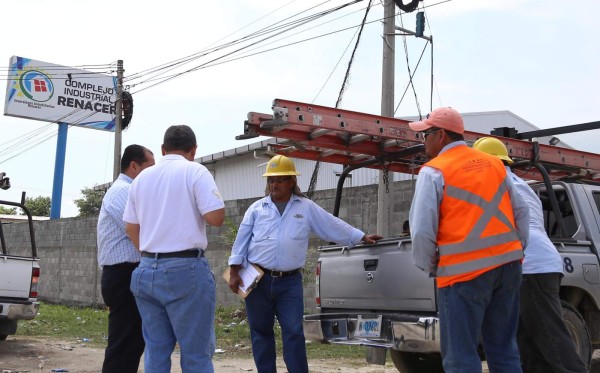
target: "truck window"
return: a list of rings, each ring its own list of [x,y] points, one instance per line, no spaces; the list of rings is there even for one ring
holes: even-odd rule
[[[578,231],[578,224],[576,220],[568,194],[566,191],[561,189],[562,190],[554,190],[558,203],[558,204],[568,236],[571,237]],[[539,194],[542,204],[544,216],[545,228],[547,233],[550,238],[556,238],[560,237],[560,233],[554,212],[551,206],[548,196],[547,191],[541,190]]]
[[[596,207],[597,213],[600,213],[600,192],[593,192],[593,197]]]

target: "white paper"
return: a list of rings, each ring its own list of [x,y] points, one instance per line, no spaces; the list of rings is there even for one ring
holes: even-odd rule
[[[246,293],[255,285],[256,280],[260,274],[253,265],[248,265],[248,266],[240,269],[238,273],[244,285],[239,285],[239,289]]]

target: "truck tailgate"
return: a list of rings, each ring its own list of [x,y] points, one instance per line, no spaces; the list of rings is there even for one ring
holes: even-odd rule
[[[0,255],[0,297],[28,299],[31,285],[32,267],[33,269],[34,258]]]
[[[373,245],[358,246],[351,249],[345,249],[339,246],[325,246],[320,249],[320,292],[321,308],[349,309],[360,310],[390,310],[408,312],[415,311],[436,312],[436,294],[434,280],[414,265],[412,257],[412,249],[410,239],[385,239]]]

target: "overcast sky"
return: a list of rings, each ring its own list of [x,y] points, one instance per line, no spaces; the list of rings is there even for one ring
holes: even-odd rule
[[[452,106],[462,112],[509,110],[542,129],[600,120],[600,50],[598,46],[600,1],[582,0],[572,7],[570,2],[552,0],[453,0],[445,2],[424,0],[427,23],[425,35],[433,35],[434,106]],[[254,141],[236,141],[248,111],[268,112],[275,97],[334,107],[355,40],[355,34],[369,2],[365,0],[256,45],[240,44],[203,56],[165,74],[180,73],[220,57],[219,62],[152,87],[147,75],[128,81],[134,100],[134,116],[130,127],[123,135],[123,147],[136,142],[149,148],[160,158],[160,146],[165,129],[172,124],[189,124],[198,135],[198,157],[244,145]],[[3,17],[4,35],[0,48],[0,75],[5,86],[9,58],[14,55],[65,66],[114,64],[118,59],[124,60],[125,78],[243,37],[277,23],[283,24],[350,2],[350,0],[307,0],[285,1],[261,0],[193,2],[180,0],[143,2],[108,0],[99,3],[79,0],[21,0],[9,16]],[[14,185],[9,191],[0,191],[0,199],[17,200],[23,190],[31,197],[52,195],[57,125],[0,115],[0,171],[6,172]],[[78,211],[72,200],[81,197],[81,189],[112,181],[114,138],[110,132],[70,127],[68,134],[61,217],[77,216]],[[375,114],[380,114],[382,34],[383,1],[374,1],[356,56],[341,108]],[[417,99],[411,89],[400,105],[399,100],[409,80],[403,38],[396,38],[396,116],[426,114],[430,110],[431,46],[421,39],[406,37],[409,66],[413,72]],[[597,152],[599,131],[559,137],[576,148]],[[414,30],[415,12],[397,17],[396,24]],[[7,142],[18,138],[23,145],[8,153],[4,152]],[[266,50],[329,33],[333,34],[271,51]],[[415,68],[423,48],[427,47],[421,64]],[[258,51],[264,53],[229,61]],[[49,138],[36,147],[30,144]],[[243,46],[244,50],[223,57]],[[289,18],[314,6],[297,17]]]

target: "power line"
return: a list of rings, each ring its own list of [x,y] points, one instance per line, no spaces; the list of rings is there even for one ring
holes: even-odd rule
[[[336,103],[335,108],[338,108],[340,105],[349,80],[350,74],[351,69],[358,46],[360,42],[361,37],[371,6],[372,0],[369,0],[369,4],[365,13],[364,17],[360,26],[356,42],[348,64],[345,76],[339,93],[337,102]]]
[[[170,76],[162,78],[163,80],[142,89],[136,91],[131,94],[137,93],[149,88],[165,82],[176,77],[195,71],[202,69],[219,65],[241,59],[265,53],[306,42],[352,29],[361,26],[359,25],[354,26],[348,27],[301,40],[282,45],[265,50],[241,56],[228,59],[223,61],[218,61],[221,59],[231,55],[236,52],[237,52],[246,48],[241,48],[235,51],[202,64],[180,73],[174,74]],[[382,20],[381,19],[370,22],[366,22],[369,24]]]
[[[339,92],[337,101],[335,107],[337,109],[340,105],[344,94],[346,90],[350,75],[350,73],[358,46],[360,43],[362,32],[364,28],[369,12],[371,8],[372,0],[370,0],[360,26],[357,36],[355,46],[349,60],[345,75]],[[310,180],[309,187],[306,194],[309,199],[312,199],[317,182],[319,169],[320,169],[320,160],[317,160]]]
[[[409,57],[408,48],[407,44],[406,37],[405,35],[402,35],[404,50],[405,54],[406,66],[408,71],[409,81],[409,85],[412,89],[415,98],[415,102],[419,116],[420,118],[421,116],[421,112],[419,100],[414,86],[413,79],[412,80],[413,75],[411,72]],[[402,16],[400,14],[400,18],[401,26],[404,28]],[[415,73],[416,71],[416,66],[415,68]]]
[[[414,71],[413,70],[412,75],[409,76],[409,82],[406,87],[401,98],[398,103],[394,111],[394,115],[396,113],[406,94],[411,85],[412,79],[417,69],[420,64],[422,58],[427,47],[427,43],[426,43],[421,54]]]
[[[248,24],[237,30],[225,36],[214,42],[207,47],[193,54],[150,68],[130,75],[125,78],[125,81],[139,78],[139,77],[159,71],[164,68],[168,68],[173,66],[182,65],[192,61],[199,57],[206,55],[209,51],[222,48],[233,44],[256,33],[256,32],[237,40],[209,49],[213,45],[222,40],[242,30],[264,18],[271,14],[298,0],[292,0],[286,4]],[[296,15],[286,18],[287,19],[294,17]],[[278,23],[283,22],[283,20],[278,22]],[[301,14],[300,12],[295,15]],[[272,27],[272,25],[266,27]],[[331,1],[329,0],[325,2]],[[318,5],[324,4],[322,3]]]
[[[206,68],[215,66],[245,58],[268,52],[305,42],[328,36],[354,28],[360,27],[357,25],[322,34],[320,35],[304,39],[254,53],[231,58],[220,61],[222,58],[230,57],[236,53],[258,44],[273,37],[273,36],[265,38],[259,41],[226,54],[209,61],[196,66],[185,71],[162,77],[153,79],[148,79],[144,81],[130,86],[131,87],[158,80],[158,82],[145,87],[134,92],[132,94],[138,93],[142,91],[163,83],[175,78],[191,72]],[[338,7],[338,8],[342,8],[364,0],[356,0]],[[426,6],[424,8],[438,5],[452,0],[444,0],[437,3]],[[369,24],[383,20],[385,18],[380,18],[380,19],[365,23]],[[283,32],[277,33],[282,34]],[[340,10],[336,8],[335,10]]]
[[[163,79],[160,82],[156,83],[135,92],[139,92],[172,79],[179,76],[195,71],[213,63],[228,56],[230,56],[241,51],[249,48],[290,30],[301,26],[314,20],[364,0],[355,0],[350,2],[327,10],[281,26],[275,28],[271,27],[268,32],[273,34],[232,51],[199,65],[182,72],[173,74],[159,79]],[[144,81],[131,86],[139,85],[157,79],[147,79]],[[260,32],[257,36],[261,36],[267,32]],[[235,44],[240,43],[236,41]],[[256,35],[251,38],[257,37]]]

